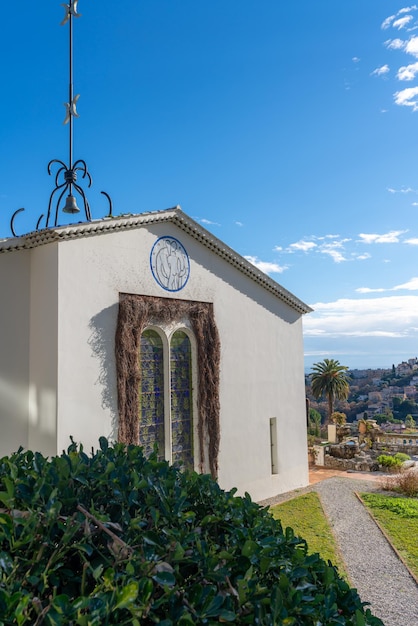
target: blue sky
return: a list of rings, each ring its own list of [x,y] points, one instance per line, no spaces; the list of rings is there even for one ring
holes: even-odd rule
[[[315,309],[303,319],[306,366],[330,356],[351,367],[387,367],[418,353],[418,5],[384,0],[301,0],[292,3],[275,0],[101,0],[78,0],[79,19],[74,19],[74,92],[81,95],[77,106],[80,117],[74,120],[74,156],[86,161],[94,181],[88,195],[94,219],[108,212],[102,189],[112,196],[115,213],[137,213],[180,205],[184,211]],[[65,11],[58,0],[36,3],[23,0],[2,5],[0,48],[2,67],[0,110],[0,237],[10,236],[10,217],[17,208],[26,207],[14,224],[19,234],[33,230],[40,214],[44,213],[54,184],[45,167],[52,158],[68,161],[68,126],[63,126],[68,89],[68,26],[59,26]]]

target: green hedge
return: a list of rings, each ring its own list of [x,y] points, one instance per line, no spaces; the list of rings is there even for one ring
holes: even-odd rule
[[[317,625],[382,625],[363,605],[357,593],[340,578],[333,566],[322,561],[317,554],[308,556],[306,543],[287,529],[284,534],[280,524],[267,510],[252,502],[248,495],[242,498],[222,490],[209,476],[180,471],[153,457],[145,460],[139,447],[117,444],[111,447],[105,439],[100,439],[100,449],[89,456],[74,442],[66,453],[48,460],[39,453],[21,451],[0,460],[0,557],[0,625],[61,626],[151,625],[170,626],[197,624],[256,624],[268,626]]]

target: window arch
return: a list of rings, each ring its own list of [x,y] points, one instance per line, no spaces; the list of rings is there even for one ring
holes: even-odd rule
[[[140,385],[139,394],[139,444],[143,447],[146,457],[152,452],[156,443],[158,459],[166,459],[183,467],[194,469],[194,426],[193,369],[192,344],[188,329],[176,329],[170,334],[160,328],[148,327],[141,333],[139,352]]]
[[[172,463],[181,463],[186,467],[193,468],[193,407],[192,384],[192,358],[191,343],[188,335],[181,329],[173,333],[170,343],[170,392],[172,455]]]
[[[152,452],[155,443],[158,447],[158,458],[163,460],[165,455],[164,382],[164,355],[162,339],[156,331],[151,329],[147,329],[141,335],[140,344],[139,365],[141,373],[141,387],[139,397],[139,442],[147,456]]]

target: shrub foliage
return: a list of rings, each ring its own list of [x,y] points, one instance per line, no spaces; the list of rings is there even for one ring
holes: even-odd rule
[[[405,453],[399,452],[394,455],[394,458],[398,460],[402,463],[411,459],[410,455],[409,455]]]
[[[396,456],[382,454],[377,457],[377,460],[378,464],[385,468],[390,469],[400,469],[403,461],[398,458],[394,457]]]
[[[161,626],[220,623],[272,625],[382,625],[381,621],[365,608],[356,591],[340,578],[335,568],[315,555],[308,555],[306,543],[287,528],[285,532],[268,510],[253,503],[248,495],[242,498],[222,490],[211,477],[177,469],[152,457],[145,460],[139,447],[117,444],[111,447],[105,439],[100,439],[100,449],[89,456],[74,443],[60,456],[48,459],[40,454],[22,450],[0,461],[0,625],[62,626],[149,625],[157,623]]]
[[[383,489],[400,493],[410,498],[418,498],[418,474],[415,470],[407,469],[409,470],[401,471],[394,476],[386,477],[382,484]]]

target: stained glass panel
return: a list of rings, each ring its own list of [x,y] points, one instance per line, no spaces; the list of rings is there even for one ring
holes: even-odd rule
[[[181,331],[176,331],[172,337],[170,358],[171,370],[171,417],[172,439],[172,463],[181,463],[183,467],[193,468],[193,428],[192,405],[192,379],[191,356],[191,345],[188,335]]]
[[[144,448],[144,453],[147,457],[153,450],[156,442],[158,446],[158,459],[164,459],[165,453],[164,420],[164,380],[163,357],[163,346],[161,338],[156,331],[147,330],[142,333],[140,345],[139,365],[141,373],[139,443]]]

